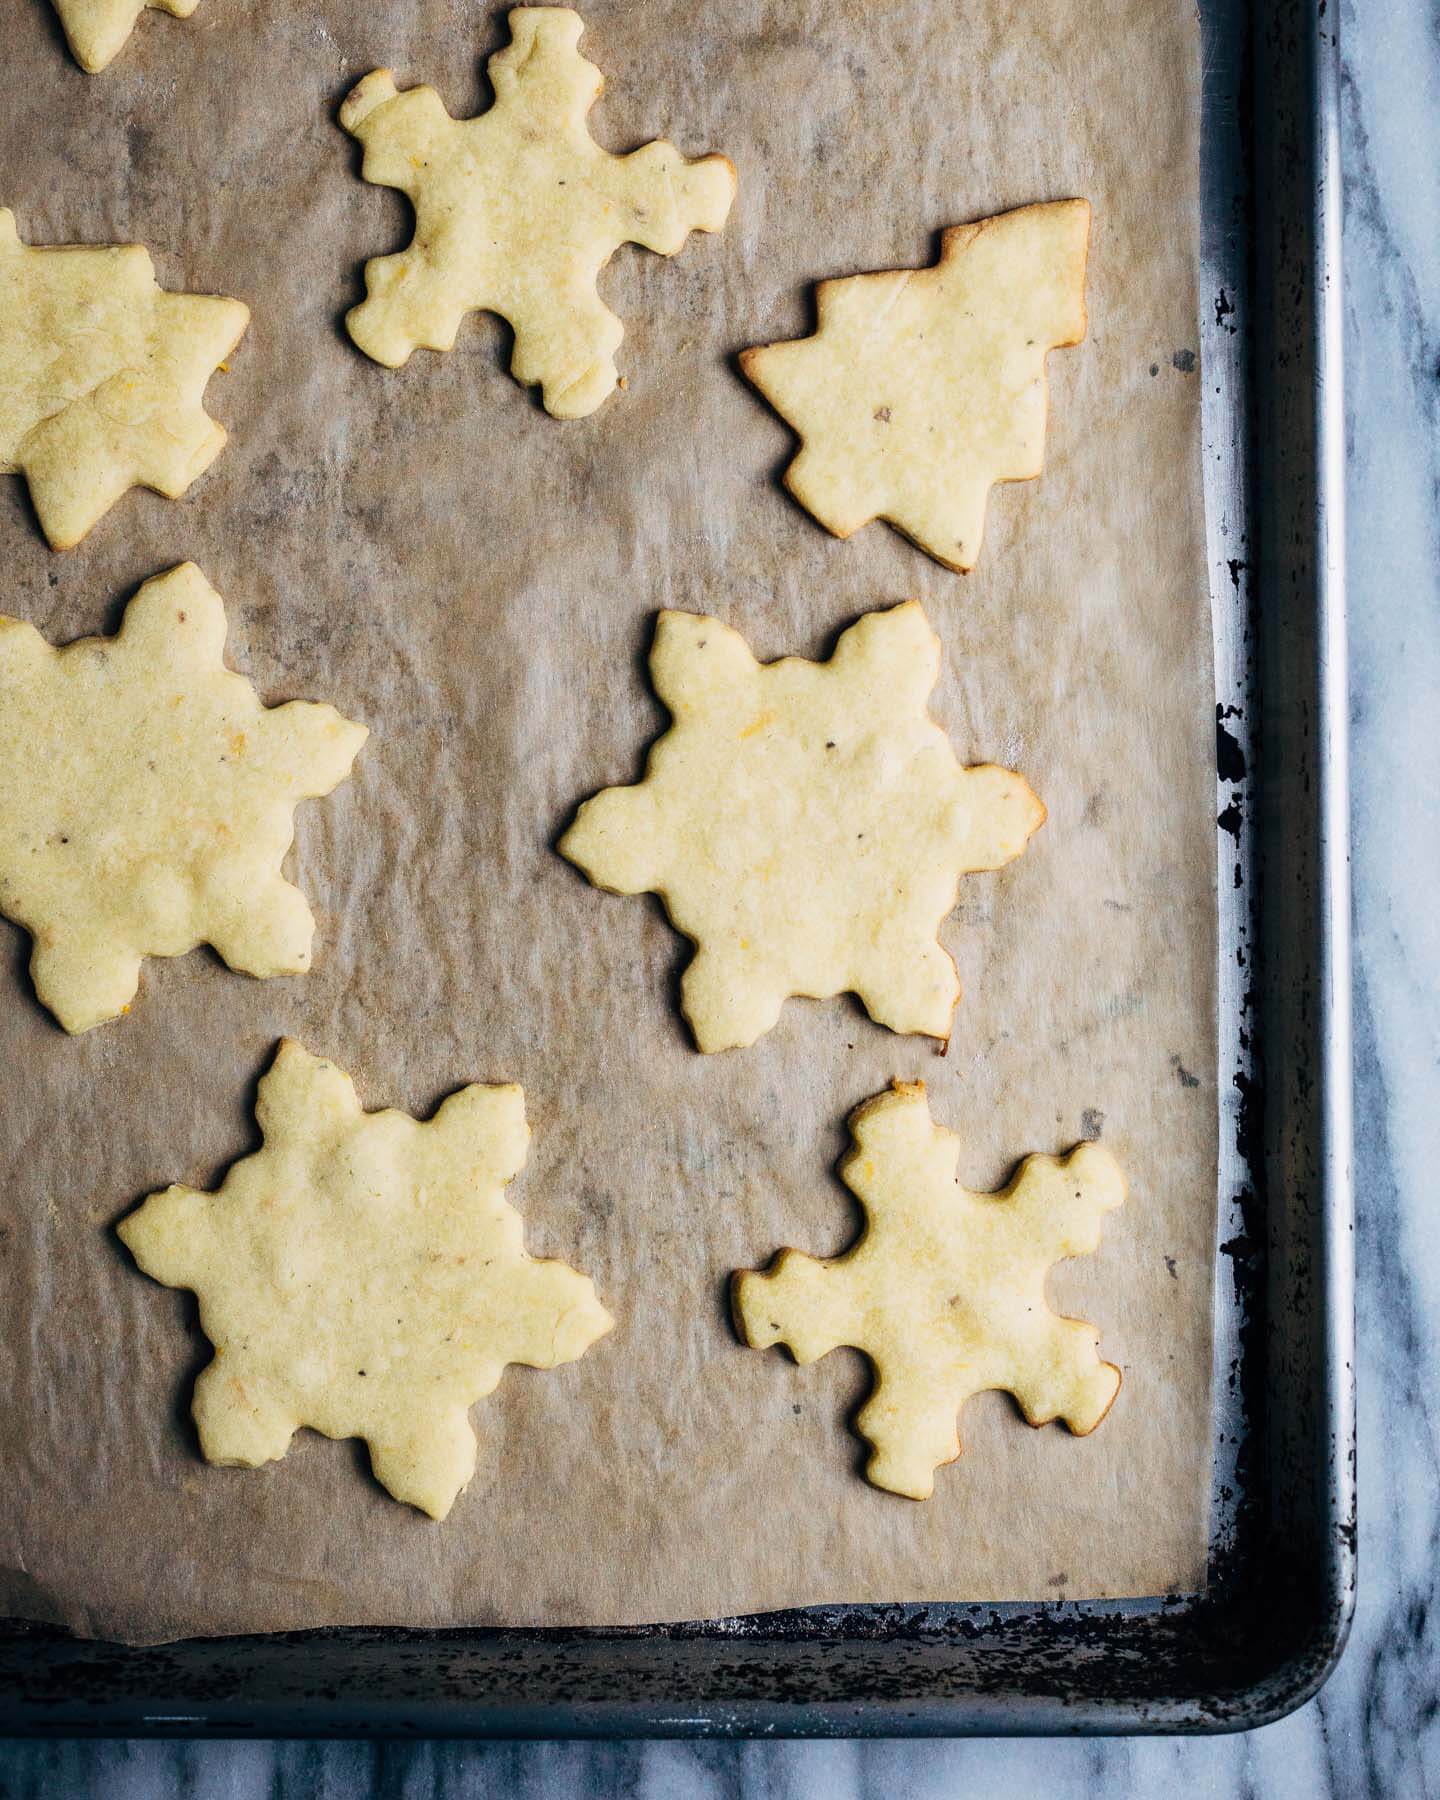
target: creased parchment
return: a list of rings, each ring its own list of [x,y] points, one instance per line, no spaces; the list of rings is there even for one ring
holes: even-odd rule
[[[620,1624],[831,1602],[1138,1595],[1193,1588],[1203,1577],[1209,1458],[1209,1319],[1215,1195],[1213,688],[1201,531],[1196,305],[1198,36],[1184,0],[976,2],[592,0],[584,48],[609,79],[591,126],[615,150],[663,133],[688,154],[723,150],[741,177],[729,228],[668,260],[624,249],[601,280],[629,332],[618,356],[629,387],[583,423],[557,423],[505,373],[509,333],[488,317],[397,373],[367,362],[338,328],[365,259],[409,240],[401,197],[362,183],[336,104],[372,66],[436,85],[457,115],[482,103],[481,58],[507,38],[502,14],[452,0],[214,0],[183,27],[153,16],[101,79],[68,62],[48,7],[32,0],[9,25],[0,189],[28,242],[146,242],[166,286],[239,295],[254,309],[250,335],[208,395],[232,442],[183,503],[132,494],[70,555],[47,551],[17,480],[0,481],[0,605],[58,640],[109,629],[141,579],[193,557],[228,601],[231,658],[267,699],[322,697],[373,730],[350,783],[302,810],[292,868],[321,919],[313,974],[258,983],[204,954],[150,964],[129,1018],[69,1040],[32,1000],[23,935],[6,926],[0,984],[0,1600],[9,1611],[127,1640],[355,1623]],[[635,775],[662,718],[643,671],[657,608],[713,611],[763,655],[821,654],[858,614],[918,596],[946,651],[934,708],[961,756],[1020,769],[1048,805],[1050,822],[1011,868],[968,879],[945,935],[966,984],[949,1053],[873,1026],[850,1001],[792,1003],[752,1049],[702,1059],[678,1018],[673,982],[687,952],[653,902],[599,894],[551,848],[580,798]],[[479,1410],[479,1470],[444,1526],[388,1500],[354,1447],[302,1434],[283,1462],[256,1473],[205,1466],[188,1423],[189,1384],[207,1354],[190,1300],[137,1274],[111,1227],[144,1193],[173,1181],[209,1186],[254,1143],[253,1086],[283,1033],[353,1070],[365,1102],[424,1113],[464,1081],[521,1081],[535,1140],[513,1198],[534,1248],[591,1273],[618,1328],[580,1362],[546,1375],[514,1369]],[[724,1312],[724,1278],[789,1243],[826,1255],[850,1241],[859,1215],[834,1174],[848,1110],[896,1076],[926,1080],[935,1117],[962,1135],[961,1181],[997,1186],[1018,1156],[1100,1134],[1131,1180],[1098,1254],[1056,1272],[1054,1301],[1099,1323],[1125,1387],[1093,1438],[1026,1429],[1008,1399],[987,1394],[964,1413],[965,1454],[921,1505],[867,1487],[847,1421],[868,1385],[860,1357],[839,1351],[807,1369],[738,1346]],[[881,524],[834,542],[777,485],[795,440],[733,370],[736,350],[809,330],[817,278],[933,261],[939,228],[1030,201],[1076,195],[1094,204],[1087,342],[1051,357],[1052,411],[1044,478],[995,491],[978,570],[952,576]]]

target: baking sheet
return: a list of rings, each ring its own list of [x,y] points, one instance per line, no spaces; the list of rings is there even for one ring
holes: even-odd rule
[[[378,9],[208,0],[186,26],[149,16],[106,76],[74,71],[43,6],[15,29],[0,137],[0,192],[28,241],[146,241],[168,286],[238,294],[255,310],[249,337],[208,395],[233,442],[184,503],[132,494],[68,557],[45,549],[17,481],[0,482],[5,607],[59,640],[113,626],[138,581],[191,556],[227,598],[233,659],[268,699],[325,698],[373,728],[351,783],[302,811],[293,869],[321,919],[313,974],[258,984],[202,954],[149,966],[130,1018],[71,1041],[32,1002],[23,935],[5,927],[0,1144],[0,1599],[8,1611],[126,1640],[336,1624],[625,1624],[834,1601],[1107,1597],[1187,1590],[1203,1580],[1209,1459],[1210,1289],[1215,1213],[1213,689],[1201,529],[1195,282],[1198,38],[1179,0],[969,5],[589,5],[584,49],[610,79],[592,128],[617,150],[664,132],[689,153],[725,150],[741,174],[731,226],[670,261],[622,250],[601,285],[626,324],[626,392],[580,424],[551,421],[504,373],[510,334],[489,318],[467,325],[455,352],[388,373],[361,358],[337,328],[365,258],[409,238],[404,200],[364,184],[334,106],[371,66],[436,85],[456,115],[483,103],[480,58],[506,40],[503,14],[441,0]],[[657,607],[715,611],[764,655],[821,654],[861,611],[918,596],[946,646],[934,708],[963,758],[1019,767],[1050,807],[1047,828],[1006,872],[969,878],[945,936],[966,986],[948,1056],[872,1026],[852,1002],[789,1002],[779,1027],[748,1052],[696,1056],[673,1002],[685,950],[652,902],[600,895],[550,849],[580,797],[636,775],[662,716],[643,677]],[[138,1276],[109,1228],[144,1193],[175,1179],[209,1186],[254,1143],[253,1084],[283,1032],[351,1069],[367,1103],[424,1112],[466,1079],[523,1082],[535,1141],[513,1197],[535,1249],[586,1269],[620,1323],[582,1362],[548,1374],[514,1369],[478,1411],[478,1473],[444,1526],[397,1506],[367,1477],[363,1450],[301,1434],[285,1461],[258,1473],[207,1468],[187,1422],[190,1379],[208,1355],[189,1301]],[[966,1453],[922,1506],[868,1488],[846,1422],[868,1386],[862,1358],[839,1351],[807,1370],[739,1347],[724,1318],[724,1277],[789,1242],[823,1255],[851,1240],[859,1212],[833,1175],[847,1110],[895,1076],[926,1079],[936,1117],[962,1134],[965,1183],[998,1186],[1017,1156],[1101,1134],[1132,1180],[1099,1254],[1056,1271],[1055,1303],[1099,1322],[1126,1385],[1093,1438],[1025,1429],[1003,1395],[974,1401],[961,1422]],[[735,349],[810,329],[814,279],[932,260],[941,226],[1072,193],[1094,203],[1087,344],[1051,357],[1052,415],[1044,479],[996,491],[978,571],[951,576],[880,524],[837,544],[775,482],[794,440],[732,370]]]

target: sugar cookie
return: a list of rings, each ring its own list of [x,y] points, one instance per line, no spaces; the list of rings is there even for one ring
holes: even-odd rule
[[[205,386],[246,330],[250,312],[239,300],[160,290],[148,252],[138,245],[29,247],[20,242],[12,213],[0,208],[0,474],[23,474],[42,529],[53,549],[72,548],[129,488],[140,484],[177,499],[212,462],[226,441],[225,430],[203,410]]]
[[[284,1456],[296,1429],[306,1425],[331,1438],[364,1438],[376,1478],[395,1497],[442,1520],[474,1470],[477,1441],[467,1413],[475,1401],[494,1390],[509,1362],[545,1369],[576,1359],[614,1324],[587,1279],[560,1261],[534,1259],[524,1250],[522,1221],[503,1193],[525,1162],[529,1135],[519,1086],[468,1086],[451,1095],[426,1123],[398,1111],[364,1112],[348,1074],[286,1039],[260,1085],[255,1109],[265,1146],[233,1165],[214,1194],[177,1185],[150,1197],[118,1229],[142,1270],[167,1286],[193,1289],[215,1357],[197,1379],[193,1409],[204,1455],[213,1463],[251,1468]]]
[[[945,566],[963,573],[978,559],[991,484],[1034,478],[1041,473],[1047,410],[1045,361],[1048,350],[1081,342],[1086,330],[1084,288],[1090,209],[1083,199],[1030,206],[943,232],[940,261],[932,268],[881,272],[822,282],[817,289],[818,328],[812,337],[742,351],[742,371],[802,439],[802,449],[785,471],[784,482],[796,499],[835,535],[844,539],[875,518],[884,518]]]
[[[623,894],[658,892],[674,925],[698,946],[682,980],[682,1006],[702,1052],[751,1044],[777,1022],[785,998],[857,992],[873,1019],[895,1030],[947,1038],[960,987],[954,964],[935,937],[964,873],[998,868],[1020,854],[1046,814],[1022,776],[991,765],[963,769],[925,705],[939,675],[940,646],[917,602],[866,616],[843,634],[828,662],[789,658],[761,666],[738,634],[713,618],[668,611],[661,614],[650,664],[656,692],[673,713],[673,724],[651,749],[645,780],[633,787],[608,789],[585,803],[558,848],[599,886]]]
[[[789,1248],[779,1253],[767,1273],[739,1272],[732,1279],[732,1307],[742,1340],[757,1349],[783,1342],[802,1366],[845,1344],[863,1350],[874,1367],[876,1384],[855,1425],[873,1448],[866,1474],[873,1484],[917,1500],[932,1495],[935,1468],[960,1456],[956,1414],[973,1394],[992,1389],[1009,1391],[1035,1427],[1060,1417],[1076,1435],[1087,1435],[1102,1421],[1121,1385],[1120,1369],[1098,1358],[1094,1326],[1053,1313],[1044,1297],[1047,1271],[1058,1260],[1097,1251],[1103,1214],[1124,1201],[1125,1182],[1112,1156],[1097,1144],[1083,1144],[1062,1158],[1032,1154],[1000,1194],[973,1194],[957,1184],[958,1138],[932,1122],[922,1083],[896,1082],[891,1090],[860,1105],[849,1120],[854,1145],[839,1167],[842,1177],[864,1206],[867,1227],[853,1248],[822,1261]]]
[[[488,113],[455,121],[429,86],[398,92],[387,69],[367,74],[343,103],[340,122],[365,146],[364,178],[405,191],[416,210],[416,230],[409,249],[366,264],[367,298],[346,317],[351,337],[366,354],[386,366],[400,367],[416,348],[451,350],[463,317],[477,308],[501,314],[515,330],[511,371],[522,384],[541,383],[545,408],[555,417],[576,418],[595,411],[617,386],[614,352],[623,338],[623,324],[597,296],[597,276],[621,243],[634,242],[666,256],[677,254],[691,230],[720,231],[736,191],[734,169],[723,155],[687,160],[668,142],[654,141],[624,157],[604,152],[590,137],[585,117],[602,89],[602,76],[577,50],[583,21],[568,8],[520,7],[509,12],[512,42],[488,61],[495,101]]]
[[[80,1032],[129,1010],[145,956],[176,956],[208,941],[232,967],[261,977],[308,969],[315,922],[305,898],[281,873],[300,800],[326,795],[344,779],[368,731],[328,706],[299,701],[267,708],[244,677],[224,667],[225,615],[221,598],[192,563],[148,581],[130,602],[117,637],[83,639],[56,650],[27,623],[0,616],[0,912],[26,928],[34,939],[31,968],[37,995],[70,1032]]]

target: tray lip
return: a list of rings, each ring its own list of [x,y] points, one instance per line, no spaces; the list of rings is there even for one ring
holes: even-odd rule
[[[90,1718],[59,1703],[18,1712],[0,1692],[0,1735],[21,1737],[302,1738],[401,1741],[416,1739],[763,1738],[990,1737],[1162,1735],[1230,1736],[1275,1723],[1308,1702],[1328,1681],[1343,1654],[1353,1618],[1353,1586],[1344,1586],[1315,1632],[1231,1694],[1221,1712],[1194,1695],[1160,1703],[1002,1694],[998,1701],[970,1694],[954,1698],[854,1699],[836,1701],[745,1699],[664,1702],[614,1699],[570,1701],[561,1720],[553,1700],[489,1704],[439,1691],[420,1703],[382,1699],[336,1712],[333,1700],[302,1696],[276,1705],[243,1697],[220,1705],[189,1701],[108,1704]],[[22,1640],[69,1646],[99,1662],[173,1652],[235,1654],[259,1644],[303,1647],[317,1641],[401,1640],[425,1647],[547,1636],[615,1643],[618,1633],[600,1628],[580,1632],[565,1630],[339,1628],[198,1640],[138,1649],[40,1626],[23,1632]]]
[[[495,1704],[440,1694],[417,1708],[396,1697],[374,1701],[379,1717],[327,1718],[319,1701],[304,1694],[272,1706],[258,1701],[166,1716],[143,1703],[109,1703],[90,1716],[66,1704],[36,1705],[0,1686],[0,1733],[33,1736],[311,1736],[384,1738],[433,1737],[778,1736],[1228,1734],[1275,1722],[1305,1703],[1323,1686],[1341,1658],[1352,1621],[1355,1594],[1354,1495],[1354,1408],[1348,1385],[1353,1337],[1353,1277],[1347,1233],[1353,1205],[1350,1164],[1347,714],[1343,553],[1343,424],[1340,280],[1338,37],[1327,25],[1325,0],[1299,0],[1292,53],[1310,59],[1310,142],[1304,147],[1315,173],[1313,288],[1317,406],[1314,450],[1319,506],[1315,523],[1313,586],[1321,651],[1318,690],[1325,709],[1318,771],[1319,869],[1325,920],[1320,980],[1328,1019],[1322,1048],[1324,1185],[1333,1231],[1325,1250],[1333,1355],[1345,1372],[1336,1397],[1330,1499],[1337,1544],[1323,1584],[1322,1605],[1308,1632],[1228,1696],[1223,1714],[1205,1706],[1203,1694],[1152,1703],[1131,1696],[1078,1700],[1002,1692],[997,1700],[969,1692],[946,1698],[811,1700],[733,1699],[689,1704],[609,1699],[571,1702],[561,1717],[556,1701]],[[38,1626],[0,1620],[0,1643],[71,1644],[82,1658],[141,1658],[147,1653]],[[614,1643],[635,1633],[482,1630],[385,1630],[387,1640],[465,1642],[543,1635]],[[221,1646],[238,1655],[277,1638],[188,1639],[182,1647],[198,1653]],[[382,1628],[275,1634],[285,1640],[368,1638]],[[1020,1618],[1049,1609],[1018,1603],[974,1610]],[[810,1639],[818,1648],[844,1639]]]

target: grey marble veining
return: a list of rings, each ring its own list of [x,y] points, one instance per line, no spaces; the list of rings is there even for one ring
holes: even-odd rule
[[[1347,359],[1356,971],[1362,1589],[1351,1645],[1335,1677],[1314,1703],[1268,1730],[1235,1739],[871,1744],[405,1746],[72,1744],[0,1745],[0,1798],[42,1800],[93,1794],[108,1800],[343,1800],[465,1800],[486,1796],[634,1795],[639,1800],[752,1796],[757,1800],[905,1800],[971,1794],[1117,1800],[1164,1793],[1303,1800],[1440,1796],[1440,1357],[1440,1015],[1440,14],[1433,0],[1375,0],[1343,8]]]

